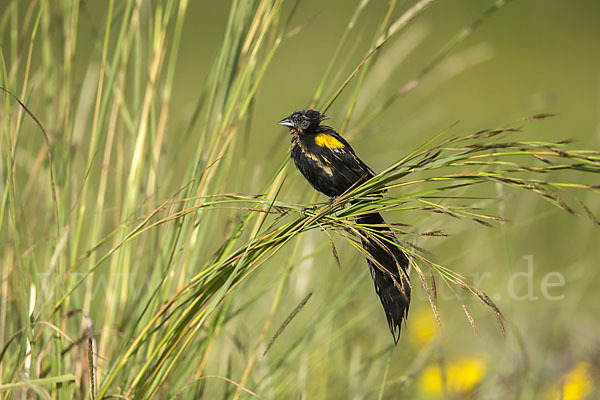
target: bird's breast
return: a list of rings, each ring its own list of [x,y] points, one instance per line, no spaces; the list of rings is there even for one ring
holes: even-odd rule
[[[312,168],[321,173],[324,173],[330,176],[333,176],[333,171],[330,161],[312,151],[298,139],[296,140],[292,140],[291,155],[294,160],[296,165],[303,173],[308,178],[304,172],[309,172]]]

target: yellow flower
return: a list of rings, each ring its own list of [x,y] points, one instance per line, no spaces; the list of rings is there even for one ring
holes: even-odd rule
[[[409,338],[416,346],[422,346],[432,341],[436,334],[439,328],[431,309],[427,308],[421,308],[416,311],[416,313],[411,316]]]
[[[420,383],[421,391],[425,393],[432,394],[441,395],[443,392],[443,384],[442,375],[439,366],[435,365],[431,365],[426,367],[422,374],[420,379]]]
[[[482,380],[487,371],[487,367],[485,363],[481,358],[465,357],[452,362],[448,364],[446,370],[447,390],[449,394],[455,394],[467,392]],[[420,383],[421,390],[424,394],[441,396],[443,393],[443,385],[442,372],[439,365],[428,365],[421,376]]]
[[[569,371],[563,375],[562,384],[555,385],[551,390],[550,395],[550,399],[575,400],[585,399],[591,392],[593,388],[593,382],[590,370],[590,365],[586,362],[579,362]]]

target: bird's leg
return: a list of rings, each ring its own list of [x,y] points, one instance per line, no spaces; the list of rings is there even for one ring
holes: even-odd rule
[[[304,216],[305,216],[306,211],[316,212],[317,206],[315,205],[311,207],[302,207],[301,211],[301,215]]]
[[[339,196],[334,196],[329,198],[328,203],[329,207],[332,207],[334,202],[336,201]]]

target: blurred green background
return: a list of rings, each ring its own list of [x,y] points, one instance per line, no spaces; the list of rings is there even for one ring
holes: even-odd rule
[[[506,334],[501,333],[492,310],[472,296],[462,295],[460,302],[444,284],[438,281],[438,300],[443,328],[437,327],[426,295],[413,273],[414,300],[398,346],[394,348],[363,257],[342,238],[334,238],[341,265],[335,263],[328,236],[316,230],[303,234],[292,259],[293,268],[265,338],[267,342],[305,296],[313,295],[273,344],[267,356],[261,358],[263,344],[250,379],[243,385],[264,398],[387,398],[583,399],[600,398],[600,276],[600,230],[583,215],[573,216],[528,193],[492,187],[478,205],[511,221],[491,228],[439,215],[418,229],[443,229],[450,238],[420,238],[417,245],[431,252],[433,260],[456,271],[490,295],[505,316]],[[382,114],[357,130],[355,123],[414,78],[455,34],[470,24],[495,2],[484,0],[436,1],[384,46],[362,90],[347,132],[355,151],[378,172],[443,130],[459,136],[487,128],[522,125],[521,140],[555,141],[573,138],[573,148],[600,148],[600,5],[599,1],[514,0],[485,19],[406,95],[401,96]],[[288,26],[303,28],[280,44],[261,81],[234,146],[229,169],[219,187],[219,193],[261,194],[289,150],[289,134],[275,123],[296,109],[308,107],[358,1],[283,1],[281,13],[284,19],[296,7]],[[72,124],[85,127],[64,143],[51,126],[60,126],[60,102],[52,94],[61,85],[45,82],[47,70],[61,76],[63,65],[44,65],[44,52],[61,55],[61,23],[62,3],[45,6],[39,35],[51,35],[33,50],[27,105],[50,130],[57,168],[73,168],[72,176],[56,172],[58,180],[75,198],[82,185],[74,176],[83,176],[91,133],[91,120],[107,13],[107,1],[81,1],[72,73],[74,112],[84,116]],[[156,206],[184,186],[182,177],[192,161],[201,125],[185,134],[222,43],[231,5],[227,2],[191,1],[187,8],[176,61],[161,161],[156,167]],[[203,375],[223,377],[239,382],[264,326],[294,244],[290,243],[240,285],[229,303],[230,312],[211,346]],[[389,2],[369,1],[355,26],[326,87],[326,99],[365,56]],[[38,204],[38,196],[48,197],[47,176],[42,173],[30,196],[20,205],[29,223],[21,250],[40,245],[33,255],[44,272],[53,250],[47,236],[52,232],[51,209]],[[42,283],[24,278],[22,287],[7,288],[16,273],[11,218],[4,217],[1,239],[4,243],[3,343],[19,328],[8,323],[11,307],[28,302],[16,293]],[[26,54],[28,43],[11,38],[11,29],[37,13],[38,2],[7,2],[0,7],[3,60],[7,70]],[[27,122],[16,152],[15,185],[22,194],[43,144],[35,126]],[[204,236],[198,258],[204,261],[213,255],[241,215],[220,210],[209,235]],[[314,191],[294,168],[289,168],[278,199],[292,204],[314,201]],[[97,279],[109,282],[92,304],[85,305],[83,292],[71,300],[70,309],[87,308],[96,328],[104,324],[103,302],[112,295],[107,270],[99,269]],[[117,306],[117,318],[109,333],[98,329],[98,340],[105,335],[121,336],[121,326],[140,311],[136,296]],[[202,381],[201,393],[208,399],[233,397],[236,386],[218,377]],[[327,112],[329,125],[339,129],[355,88],[352,83]],[[146,85],[146,79],[128,81],[111,95],[124,95],[134,112],[143,101],[135,94]],[[157,2],[141,2],[140,35],[150,40]],[[134,247],[131,268],[152,273],[152,251]],[[13,75],[6,73],[1,85],[20,95],[25,72],[24,57]],[[108,200],[102,234],[108,234],[119,222],[119,201]],[[598,195],[574,191],[597,216],[600,211]],[[117,123],[117,140],[133,151],[134,136]],[[420,216],[391,213],[385,217],[389,222],[419,223]],[[556,113],[556,117],[527,124],[520,118],[541,113]],[[111,161],[117,172],[128,171],[129,158]],[[411,7],[415,1],[398,1],[395,17]],[[48,318],[49,305],[38,299],[39,317]],[[181,277],[183,283],[201,269],[198,262]],[[463,301],[479,329],[474,332],[462,308]],[[82,235],[85,239],[94,214],[87,211]],[[2,384],[16,380],[5,363]],[[141,60],[152,59],[145,48],[134,48]],[[168,382],[176,388],[187,377],[174,375]],[[558,173],[553,178],[578,181],[581,177]],[[74,200],[66,210],[74,216],[79,205]],[[155,108],[150,125],[157,126],[159,107]],[[99,172],[91,169],[90,182],[99,182]],[[139,114],[118,116],[137,123]],[[146,71],[148,65],[129,65],[129,69]],[[598,184],[597,177],[584,176],[587,183]],[[108,191],[138,190],[125,185]],[[8,180],[4,161],[2,180]],[[11,361],[27,358],[22,352]],[[69,152],[69,163],[59,161]],[[90,188],[90,203],[97,193]],[[543,291],[547,283],[560,283]]]

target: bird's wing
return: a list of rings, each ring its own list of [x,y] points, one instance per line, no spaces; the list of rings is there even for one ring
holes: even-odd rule
[[[320,133],[315,136],[315,144],[320,148],[319,152],[324,161],[332,165],[337,172],[342,174],[352,183],[362,179],[368,179],[376,175],[374,171],[370,168],[361,160],[358,157],[348,142],[339,135],[330,131],[325,133]]]

